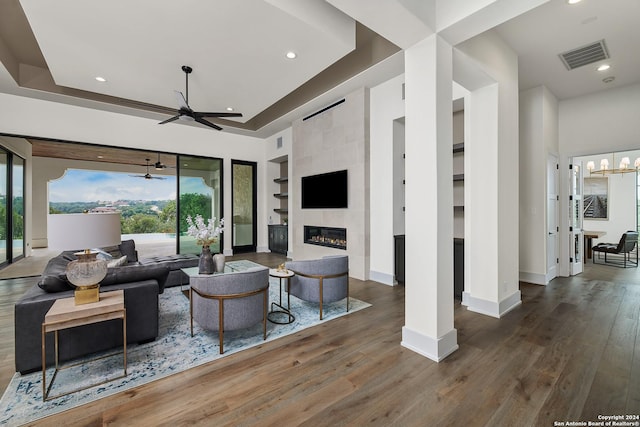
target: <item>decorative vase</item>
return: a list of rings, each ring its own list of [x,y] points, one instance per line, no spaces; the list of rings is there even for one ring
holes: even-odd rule
[[[210,250],[210,247],[206,245],[202,247],[202,251],[200,255],[198,267],[199,267],[198,274],[213,274],[214,270],[214,264],[213,257]]]
[[[213,256],[213,260],[215,267],[215,271],[218,272],[224,272],[225,262],[225,255],[221,253],[220,253]]]

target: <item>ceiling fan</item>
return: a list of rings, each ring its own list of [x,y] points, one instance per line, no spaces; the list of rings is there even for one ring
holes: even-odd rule
[[[158,153],[158,157],[157,162],[154,163],[154,169],[158,170],[162,170],[168,168],[173,168],[176,166],[169,166],[163,163],[160,158],[160,153]]]
[[[149,158],[146,159],[146,174],[142,175],[131,175],[129,176],[143,178],[148,180],[153,179],[158,179],[162,180],[167,179],[163,177],[153,176],[152,176],[149,171],[150,163],[149,164],[150,160]]]
[[[180,91],[175,91],[179,107],[177,111],[177,115],[161,122],[158,124],[165,124],[176,120],[195,121],[206,126],[219,130],[223,130],[221,127],[203,118],[206,117],[242,117],[242,113],[218,112],[195,112],[188,104],[188,76],[193,70],[191,67],[184,65],[181,68],[185,74],[186,82],[186,99]]]

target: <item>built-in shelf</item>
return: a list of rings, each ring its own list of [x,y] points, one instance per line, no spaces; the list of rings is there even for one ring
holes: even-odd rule
[[[280,199],[287,199],[288,197],[288,193],[276,193],[275,195],[274,193],[274,197]]]
[[[465,152],[464,151],[464,142],[462,143],[453,144],[453,153]]]
[[[453,177],[453,181],[464,181],[464,174],[454,174]]]
[[[288,213],[288,209],[284,208],[278,208],[274,209],[274,212],[281,214],[286,214]]]
[[[276,183],[284,183],[288,182],[288,177],[278,177],[280,178],[275,178],[274,181]]]

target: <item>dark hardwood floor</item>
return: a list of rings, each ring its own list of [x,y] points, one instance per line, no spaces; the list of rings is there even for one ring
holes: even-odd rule
[[[455,302],[455,321],[460,349],[439,364],[400,346],[404,314],[404,288],[351,279],[351,295],[374,305],[369,308],[260,346],[40,421],[39,425],[286,425],[333,426],[337,425],[458,426],[553,426],[555,421],[598,421],[598,415],[640,415],[640,270],[588,265],[583,275],[555,279],[548,287],[521,283],[522,305],[499,320],[474,313]],[[4,389],[13,373],[13,302],[33,283],[32,279],[0,280],[0,356],[3,360],[0,385]],[[239,257],[274,267],[285,259],[274,254],[250,254]]]

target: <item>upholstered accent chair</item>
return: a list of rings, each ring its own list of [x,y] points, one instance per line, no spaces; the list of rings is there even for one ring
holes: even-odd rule
[[[343,255],[339,256],[326,256],[320,259],[310,260],[290,261],[285,264],[286,268],[296,273],[290,280],[290,294],[309,302],[319,303],[319,309],[320,321],[323,317],[323,303],[335,302],[346,298],[346,309],[349,310],[349,279],[348,274],[349,270],[348,261],[348,256]]]
[[[623,267],[638,267],[638,251],[636,247],[638,243],[638,232],[632,231],[628,231],[623,233],[618,243],[600,243],[592,248],[593,253],[593,264],[608,264]],[[595,261],[597,259],[601,259],[601,254],[604,254],[604,263]],[[632,259],[631,254],[635,248],[635,261]],[[622,255],[622,258],[616,255]],[[607,256],[613,254],[614,256]]]
[[[191,333],[193,337],[193,319],[204,329],[219,332],[220,354],[223,354],[224,331],[243,329],[253,326],[260,322],[263,322],[263,339],[266,339],[268,301],[269,297],[269,272],[268,267],[252,267],[248,270],[226,273],[218,273],[211,275],[198,275],[190,277],[190,311]]]

